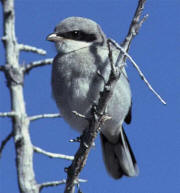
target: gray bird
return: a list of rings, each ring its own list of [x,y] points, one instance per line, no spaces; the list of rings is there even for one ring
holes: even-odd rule
[[[73,128],[80,132],[81,132],[88,127],[88,121],[83,118],[77,116],[71,111],[75,111],[86,116],[86,117],[90,116],[90,111],[93,104],[97,102],[104,87],[105,81],[107,81],[109,77],[111,68],[108,55],[107,38],[98,24],[90,19],[79,17],[68,17],[56,26],[54,32],[47,37],[47,40],[55,42],[57,50],[57,54],[53,61],[52,74],[52,88],[53,96],[60,111],[62,116],[69,124]],[[136,161],[125,133],[122,125],[125,121],[128,125],[131,120],[131,92],[125,69],[123,68],[120,78],[115,86],[113,95],[107,106],[106,112],[112,118],[104,123],[101,129],[101,141],[104,161],[108,172],[113,178],[117,179],[123,176],[137,176],[138,172]],[[113,51],[113,59],[116,61],[119,51],[114,48]],[[103,77],[99,76],[97,72],[100,72]]]

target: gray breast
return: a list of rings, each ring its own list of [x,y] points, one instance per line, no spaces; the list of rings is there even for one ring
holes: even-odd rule
[[[67,122],[74,128],[81,131],[87,126],[87,122],[81,118],[79,118],[72,113],[72,111],[77,111],[77,112],[86,116],[89,116],[92,104],[98,101],[100,91],[102,91],[104,87],[104,81],[97,73],[98,69],[103,75],[106,82],[108,79],[110,71],[110,67],[108,57],[108,53],[106,49],[95,50],[91,48],[87,48],[78,51],[63,55],[57,55],[53,63],[52,76],[52,89],[53,95],[62,115]],[[120,124],[126,115],[128,111],[130,104],[131,97],[129,85],[127,79],[122,75],[116,86],[114,94],[112,98],[109,103],[107,111],[112,118],[106,125],[111,126]]]

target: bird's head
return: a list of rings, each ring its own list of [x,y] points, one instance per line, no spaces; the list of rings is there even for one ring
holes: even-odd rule
[[[98,24],[95,22],[89,19],[81,17],[70,17],[65,19],[56,26],[54,32],[51,34],[47,36],[47,40],[50,41],[55,42],[55,43],[58,53],[66,53],[74,51],[88,47],[92,45],[97,45],[95,44],[103,45],[106,39],[105,35]]]

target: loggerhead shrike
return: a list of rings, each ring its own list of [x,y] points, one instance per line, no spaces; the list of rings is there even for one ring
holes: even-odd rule
[[[90,116],[90,111],[93,104],[98,101],[100,94],[104,87],[104,82],[108,80],[111,68],[108,54],[107,39],[104,33],[98,24],[90,19],[79,17],[68,17],[56,26],[54,32],[47,37],[47,40],[55,42],[57,50],[57,54],[53,61],[52,74],[52,90],[54,98],[63,118],[68,122],[70,126],[80,132],[81,132],[88,127],[88,121],[85,119],[77,116],[73,114],[73,110],[88,117]],[[120,78],[115,86],[113,95],[108,104],[106,112],[112,118],[104,123],[101,129],[101,141],[104,161],[108,172],[113,178],[117,179],[123,176],[137,176],[138,172],[136,161],[125,133],[122,126],[123,122],[130,123],[131,119],[131,92],[125,69],[123,67]],[[116,61],[119,51],[114,48],[113,51],[113,59]],[[97,72],[100,72],[104,78],[100,77]]]

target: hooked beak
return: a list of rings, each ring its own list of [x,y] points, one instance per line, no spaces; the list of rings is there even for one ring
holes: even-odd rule
[[[62,40],[62,37],[58,36],[57,35],[56,33],[52,33],[48,35],[46,39],[46,40],[54,42]]]

